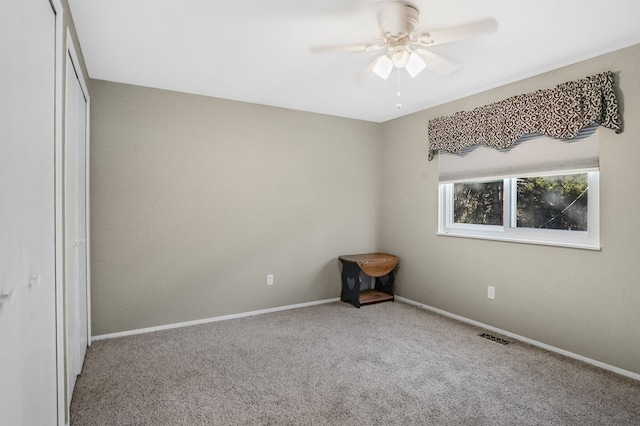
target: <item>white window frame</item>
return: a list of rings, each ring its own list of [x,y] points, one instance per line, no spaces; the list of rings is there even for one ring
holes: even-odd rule
[[[476,179],[466,179],[459,181],[443,182],[439,183],[439,198],[438,235],[495,240],[523,243],[566,247],[595,250],[600,250],[599,225],[599,169],[579,169],[577,170],[561,170],[529,175],[505,176]],[[540,176],[553,176],[574,174],[587,173],[589,190],[588,197],[588,231],[578,231],[542,229],[516,227],[515,204],[516,189],[514,183],[517,178]],[[454,223],[453,219],[454,183],[465,182],[489,182],[488,181],[504,180],[503,226]]]

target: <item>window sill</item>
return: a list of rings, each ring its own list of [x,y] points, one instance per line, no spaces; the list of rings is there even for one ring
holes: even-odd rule
[[[587,242],[583,243],[575,242],[565,242],[541,240],[536,240],[524,238],[514,238],[506,236],[492,235],[483,235],[460,233],[453,231],[448,231],[446,232],[437,232],[436,235],[440,236],[462,238],[466,238],[486,240],[499,241],[514,243],[529,244],[539,245],[560,247],[580,249],[596,251],[600,251],[602,247],[598,244],[594,244]]]

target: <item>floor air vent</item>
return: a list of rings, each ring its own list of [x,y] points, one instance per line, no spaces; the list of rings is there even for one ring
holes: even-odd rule
[[[486,333],[483,333],[479,335],[479,336],[491,341],[498,343],[502,345],[506,345],[510,343],[510,342],[506,340],[490,334]]]

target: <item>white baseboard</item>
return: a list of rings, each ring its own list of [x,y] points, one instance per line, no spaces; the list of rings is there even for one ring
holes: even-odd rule
[[[452,313],[396,295],[394,300],[411,305],[466,323],[498,333],[540,348],[563,355],[612,372],[640,381],[640,374],[626,370],[571,352],[495,327]],[[340,298],[327,299],[259,310],[208,318],[197,320],[146,328],[93,336],[91,342],[95,341],[152,332],[207,323],[252,316],[281,311],[317,305],[340,301]]]
[[[395,298],[396,301],[408,304],[466,323],[501,334],[526,343],[570,358],[575,359],[600,368],[640,381],[640,374],[626,370],[571,352],[510,332],[458,315],[427,305],[402,297],[396,295]]]
[[[176,328],[227,320],[246,317],[305,307],[335,302],[339,301],[340,298],[327,299],[290,305],[240,313],[189,321],[139,329],[129,330],[121,332],[92,336],[91,342],[101,340],[146,333]]]

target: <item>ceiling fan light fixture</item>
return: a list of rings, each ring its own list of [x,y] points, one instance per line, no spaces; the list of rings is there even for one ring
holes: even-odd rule
[[[408,62],[410,58],[410,52],[407,50],[403,48],[404,49],[400,49],[393,51],[391,59],[393,63],[393,66],[397,68],[403,68]]]
[[[405,68],[411,77],[413,78],[426,68],[426,64],[424,60],[417,54],[412,52],[409,56],[407,63],[406,62]]]
[[[393,61],[387,56],[382,54],[377,60],[372,70],[376,75],[385,80],[388,78],[394,66]]]

